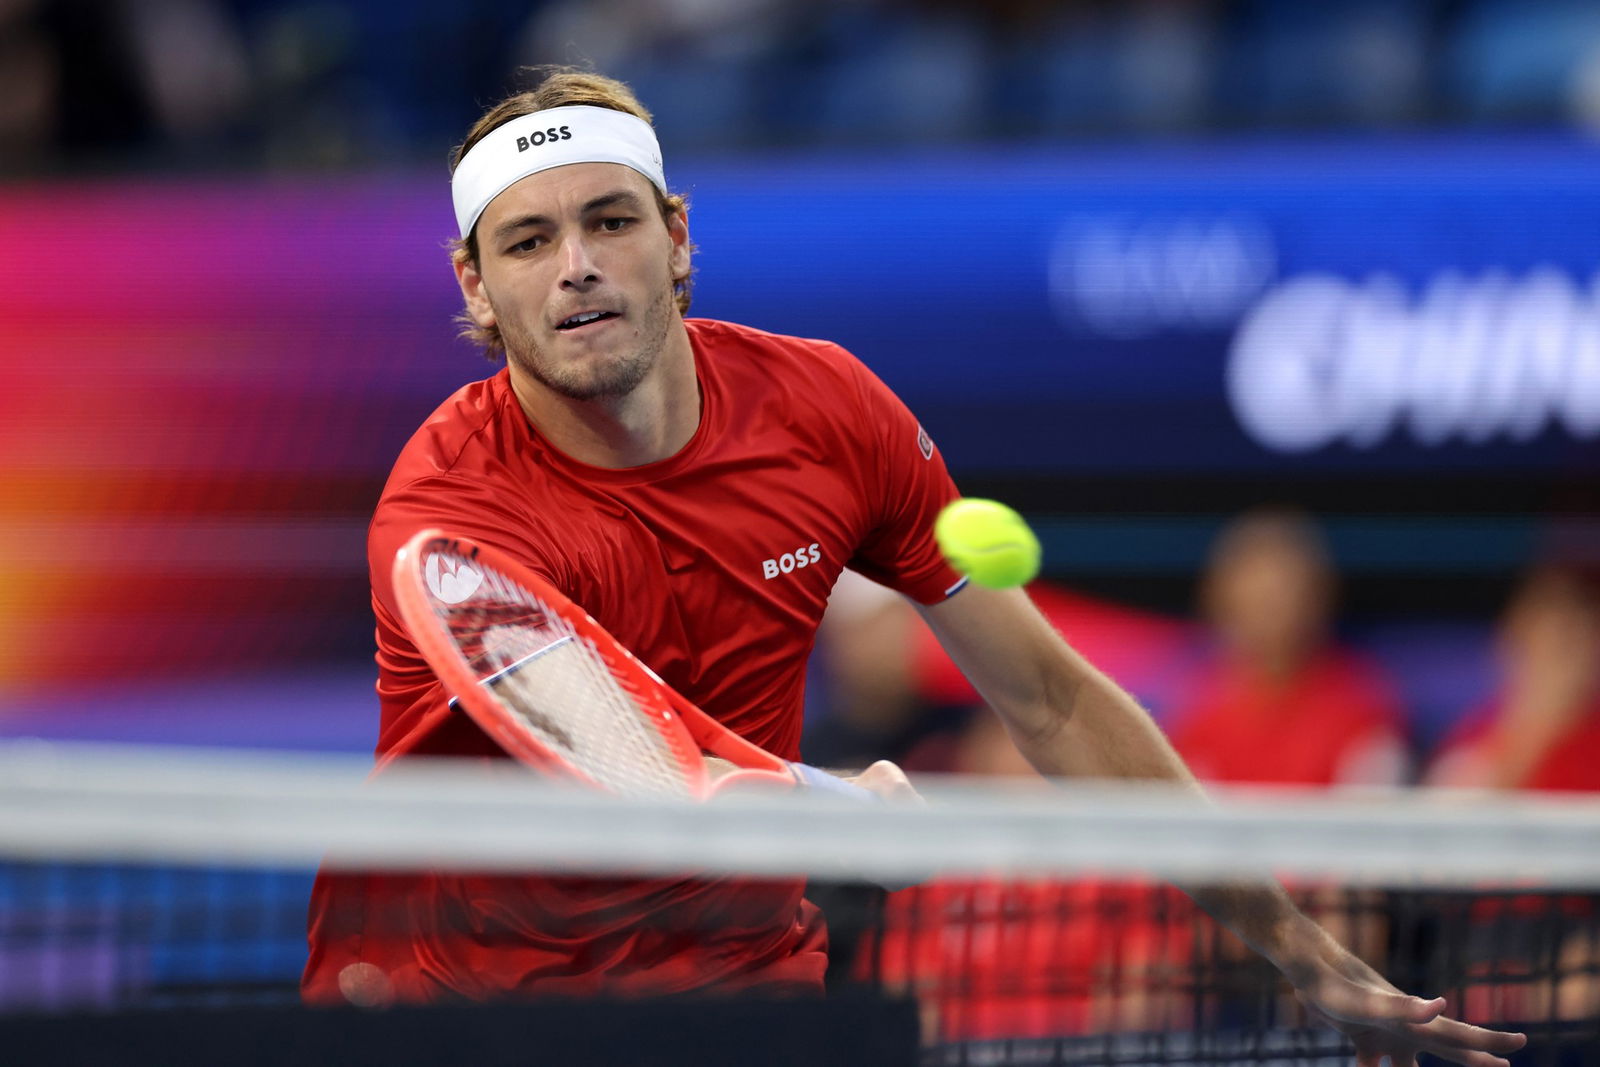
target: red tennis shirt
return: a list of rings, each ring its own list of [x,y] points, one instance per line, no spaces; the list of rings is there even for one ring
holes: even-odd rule
[[[940,601],[961,581],[932,542],[933,518],[957,492],[931,440],[900,401],[853,356],[832,343],[779,336],[719,321],[686,320],[702,398],[700,425],[683,449],[663,461],[621,470],[589,467],[557,451],[530,425],[510,389],[507,371],[462,388],[435,411],[401,451],[368,534],[381,712],[379,767],[402,755],[505,756],[462,712],[457,712],[400,625],[388,577],[396,550],[417,530],[433,525],[509,552],[564,591],[677,690],[746,738],[788,759],[798,759],[806,662],[832,586],[846,565],[924,604]],[[800,883],[711,880],[652,882],[449,874],[322,874],[313,890],[304,992],[310,1001],[477,998],[533,993],[672,992],[704,987],[820,990],[827,936]]]

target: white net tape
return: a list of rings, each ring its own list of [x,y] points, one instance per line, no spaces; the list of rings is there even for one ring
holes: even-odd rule
[[[445,761],[414,761],[369,780],[367,760],[309,754],[224,752],[14,742],[0,745],[0,858],[224,863],[316,863],[403,868],[446,866],[666,874],[702,871],[754,874],[855,875],[890,882],[1004,870],[1020,874],[1135,874],[1175,879],[1236,877],[1249,870],[1358,883],[1429,886],[1535,883],[1551,887],[1600,885],[1600,800],[1390,791],[1340,795],[1293,792],[1216,792],[1207,802],[1186,791],[1125,784],[1063,784],[1059,788],[1003,789],[992,783],[927,782],[927,806],[858,805],[817,794],[747,793],[709,804],[623,797],[551,784],[510,764],[492,770]]]

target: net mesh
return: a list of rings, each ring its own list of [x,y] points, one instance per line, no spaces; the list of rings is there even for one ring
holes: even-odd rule
[[[689,797],[691,787],[639,697],[617,681],[601,651],[535,593],[493,568],[434,542],[420,560],[435,616],[476,678],[514,712],[516,725],[602,786],[627,795]]]
[[[1388,795],[1382,797],[1224,796],[1209,808],[1167,792],[933,788],[926,809],[858,808],[823,797],[754,795],[703,806],[555,789],[533,776],[438,764],[367,782],[363,762],[32,748],[0,756],[0,1018],[108,1009],[204,1012],[223,1004],[294,1004],[305,955],[306,902],[318,861],[347,872],[441,870],[606,878],[718,872],[760,879],[799,873],[830,922],[829,999],[867,994],[914,1006],[918,1024],[911,1054],[922,1064],[1349,1063],[1351,1050],[1338,1033],[1313,1022],[1278,975],[1171,884],[1251,879],[1272,868],[1306,912],[1407,991],[1449,997],[1451,1014],[1485,1025],[1527,1030],[1532,1042],[1516,1063],[1589,1063],[1600,1046],[1600,809],[1592,803]],[[728,915],[672,911],[677,928],[648,930],[661,940],[714,938]],[[368,917],[403,940],[410,911],[402,907]],[[908,885],[887,893],[862,875]]]

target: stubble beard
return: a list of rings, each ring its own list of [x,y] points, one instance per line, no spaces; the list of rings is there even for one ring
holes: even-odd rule
[[[666,343],[674,297],[670,287],[651,301],[640,322],[640,339],[637,348],[597,359],[562,365],[553,360],[519,324],[501,320],[500,328],[508,361],[552,392],[572,400],[587,401],[628,396],[638,387],[658,361]]]

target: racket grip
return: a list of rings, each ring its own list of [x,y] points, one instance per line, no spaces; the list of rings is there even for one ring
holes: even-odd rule
[[[789,762],[789,766],[801,788],[841,796],[857,802],[878,802],[882,799],[876,793],[838,777],[818,768],[799,762]]]

